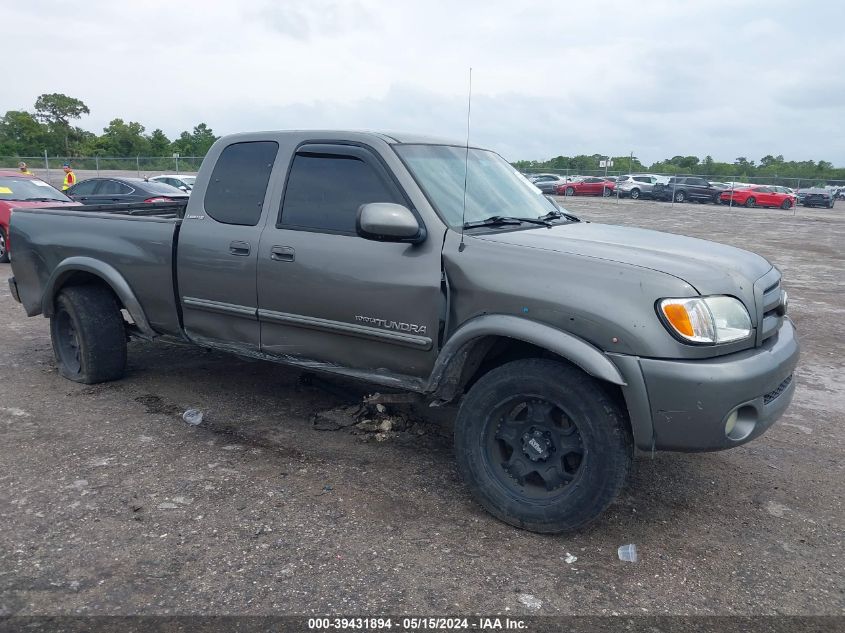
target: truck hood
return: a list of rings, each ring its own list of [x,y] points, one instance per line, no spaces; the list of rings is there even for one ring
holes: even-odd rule
[[[714,294],[732,294],[744,299],[750,308],[754,305],[752,284],[772,269],[772,265],[759,255],[737,248],[710,241],[644,229],[582,222],[558,225],[551,228],[542,228],[478,235],[478,239],[513,245],[612,261],[662,272],[685,281],[703,295]]]

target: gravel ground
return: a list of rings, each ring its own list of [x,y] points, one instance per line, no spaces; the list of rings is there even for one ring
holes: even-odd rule
[[[51,353],[47,320],[26,318],[5,287],[0,288],[0,317],[4,323],[0,380],[0,614],[397,614],[420,613],[602,614],[845,614],[842,486],[845,389],[841,376],[845,344],[838,332],[845,303],[844,204],[831,211],[732,210],[710,206],[574,198],[564,204],[585,219],[653,228],[717,240],[758,251],[782,268],[803,347],[796,397],[785,418],[758,441],[731,451],[712,454],[639,456],[630,486],[595,527],[575,535],[549,537],[517,530],[495,521],[470,499],[453,466],[448,410],[423,429],[381,435],[347,428],[323,432],[312,428],[315,413],[358,402],[368,387],[335,380],[303,378],[298,371],[185,347],[132,343],[128,376],[118,383],[81,386],[58,377]],[[634,542],[641,553],[638,564],[618,561],[616,548]],[[206,420],[195,428],[179,417],[190,406],[202,408]],[[0,278],[10,275],[9,265],[1,265]]]

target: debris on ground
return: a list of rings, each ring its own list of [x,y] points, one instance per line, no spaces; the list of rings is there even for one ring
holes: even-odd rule
[[[357,416],[360,408],[359,404],[358,405],[343,406],[321,412],[317,412],[314,418],[313,423],[315,430],[328,431],[333,431],[352,426],[359,422]]]
[[[619,546],[618,551],[618,556],[621,561],[638,563],[638,555],[637,548],[635,544],[627,544]]]
[[[365,435],[367,440],[372,439],[380,443],[401,434],[424,435],[430,425],[413,417],[409,412],[396,410],[404,404],[415,402],[420,398],[415,394],[382,394],[376,393],[364,397],[360,404],[341,406],[316,413],[313,419],[313,429],[324,431],[332,431],[349,428],[356,434]],[[398,406],[388,406],[392,403]]]
[[[418,403],[423,399],[419,394],[410,392],[394,393],[382,393],[376,392],[364,398],[364,404],[374,404],[378,407],[379,405],[396,404],[411,404]]]
[[[536,610],[542,608],[542,602],[537,598],[532,595],[528,594],[520,594],[518,598],[519,602],[523,605],[530,609]]]
[[[564,559],[566,564],[570,564],[570,565],[574,563],[578,560],[577,556],[575,556],[567,552],[566,555],[565,559]]]
[[[183,413],[182,418],[186,423],[192,426],[197,426],[202,423],[203,419],[203,412],[197,409],[189,408]]]

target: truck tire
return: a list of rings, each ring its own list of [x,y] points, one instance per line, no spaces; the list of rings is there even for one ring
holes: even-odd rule
[[[686,195],[685,191],[681,190],[682,191],[677,191],[674,195],[674,200],[678,203],[682,203],[686,201]]]
[[[60,291],[56,299],[55,311],[50,320],[51,340],[59,372],[63,377],[76,382],[91,384],[119,379],[124,375],[127,359],[127,347],[125,325],[117,303],[110,289],[97,285],[70,286]]]
[[[575,367],[551,360],[527,359],[510,362],[492,370],[479,379],[464,398],[456,420],[455,446],[458,469],[475,499],[490,513],[501,520],[517,527],[541,533],[560,533],[583,528],[602,514],[623,488],[632,469],[633,447],[624,412],[602,384]]]
[[[7,263],[11,260],[9,258],[8,247],[8,243],[7,239],[6,234],[3,228],[0,228],[0,263]]]

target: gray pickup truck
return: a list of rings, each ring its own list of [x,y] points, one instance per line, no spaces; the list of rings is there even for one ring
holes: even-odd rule
[[[119,379],[127,366],[127,334],[151,340],[177,341],[370,381],[380,386],[424,394],[433,406],[458,401],[454,447],[459,469],[475,499],[495,516],[513,525],[543,533],[578,529],[598,517],[621,491],[631,470],[635,450],[712,451],[736,447],[764,433],[791,403],[799,349],[779,271],[759,255],[719,244],[670,234],[581,221],[556,205],[493,151],[425,138],[372,133],[294,131],[232,135],[218,140],[205,159],[187,206],[147,205],[15,210],[10,224],[13,244],[11,290],[29,314],[50,317],[52,342],[59,370],[67,379],[88,383]]]

